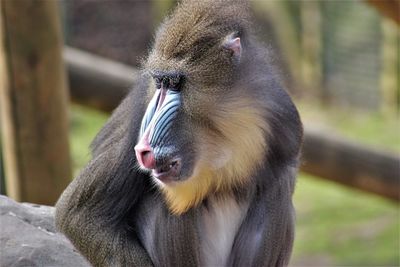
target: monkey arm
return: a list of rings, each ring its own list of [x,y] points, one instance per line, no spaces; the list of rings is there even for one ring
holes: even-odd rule
[[[136,141],[143,109],[138,97],[147,85],[143,82],[139,82],[139,86],[134,89],[115,111],[105,126],[96,137],[91,146],[93,159],[88,164],[66,189],[56,204],[56,227],[67,236],[84,256],[95,266],[145,266],[152,265],[149,257],[138,240],[136,234],[128,224],[128,218],[134,211],[146,188],[145,184],[148,178],[145,174],[137,172],[135,154],[133,148]]]
[[[230,266],[287,266],[290,259],[294,236],[295,213],[292,202],[292,197],[294,190],[297,170],[299,162],[299,155],[302,141],[303,131],[299,116],[297,111],[285,92],[281,90],[277,95],[270,94],[271,97],[276,97],[275,102],[286,108],[276,110],[270,109],[270,116],[268,120],[272,134],[268,137],[269,147],[264,164],[253,177],[255,185],[247,215],[244,220],[235,239],[230,260]]]
[[[95,266],[148,266],[152,264],[147,254],[127,224],[125,216],[130,208],[129,201],[135,202],[141,187],[140,182],[143,178],[130,169],[130,178],[136,183],[129,183],[117,180],[119,175],[114,170],[119,166],[113,166],[109,160],[118,156],[115,150],[107,150],[92,160],[81,173],[68,187],[63,193],[56,206],[56,225],[72,242],[83,255]],[[130,189],[133,196],[125,195]]]
[[[254,193],[250,204],[248,213],[236,236],[228,266],[287,266],[290,258],[294,236],[294,210],[292,205],[291,198],[294,186],[296,169],[296,162],[275,169],[267,168],[261,171],[263,177],[256,177],[257,181],[263,179],[263,183],[258,183]]]

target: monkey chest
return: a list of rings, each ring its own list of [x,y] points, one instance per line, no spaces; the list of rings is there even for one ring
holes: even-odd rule
[[[247,203],[239,203],[233,198],[216,199],[210,198],[205,206],[199,207],[197,211],[180,216],[173,217],[163,208],[151,200],[149,205],[143,206],[136,222],[140,240],[155,265],[173,266],[177,264],[168,264],[168,262],[174,263],[187,260],[185,259],[176,259],[182,250],[186,251],[184,255],[195,255],[200,261],[200,266],[226,266],[228,261],[235,238],[241,224],[247,212],[248,207]],[[190,249],[194,251],[187,251],[189,242]]]
[[[215,199],[211,198],[208,203],[207,208],[203,208],[201,219],[199,223],[200,235],[200,256],[203,266],[226,266],[228,261],[235,238],[241,224],[247,212],[248,207],[248,203],[239,203],[233,198]]]

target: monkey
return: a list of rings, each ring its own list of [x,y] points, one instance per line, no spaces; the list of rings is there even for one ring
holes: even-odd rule
[[[290,258],[294,237],[294,210],[292,199],[303,136],[302,124],[296,107],[283,87],[271,63],[271,55],[255,37],[249,3],[243,0],[212,1],[182,0],[157,30],[152,48],[144,61],[137,84],[114,112],[91,144],[92,159],[64,191],[56,205],[56,226],[94,266],[287,266]]]

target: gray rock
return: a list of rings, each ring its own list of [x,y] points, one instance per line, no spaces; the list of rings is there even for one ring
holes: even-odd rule
[[[0,195],[0,266],[20,267],[25,266],[35,266],[42,267],[46,266],[59,267],[66,266],[70,267],[91,266],[76,250],[66,237],[56,231],[54,224],[54,208],[52,207],[25,203],[21,204],[14,201],[7,197]]]

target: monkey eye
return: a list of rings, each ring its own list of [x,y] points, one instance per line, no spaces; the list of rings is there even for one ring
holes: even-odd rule
[[[157,89],[160,89],[162,84],[163,79],[159,77],[157,77],[153,80],[155,80],[155,84]]]
[[[168,88],[169,90],[176,91],[180,91],[181,83],[181,77],[177,75],[175,76],[169,77]]]
[[[181,90],[183,79],[184,81],[183,76],[182,74],[172,73],[156,73],[152,75],[155,83],[156,88],[159,89],[163,87],[171,91],[178,92]]]

